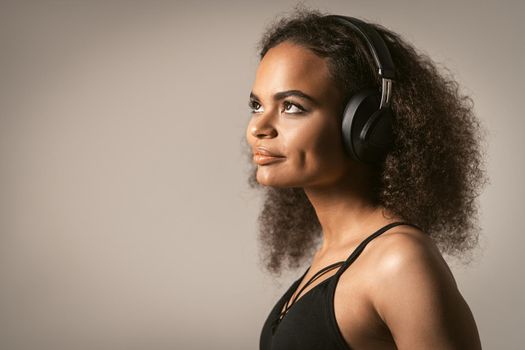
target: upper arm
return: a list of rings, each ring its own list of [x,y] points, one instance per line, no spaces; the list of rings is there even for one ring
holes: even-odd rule
[[[391,236],[380,256],[377,267],[377,276],[374,280],[373,305],[389,329],[399,349],[481,349],[477,328],[470,309],[460,293],[449,269],[439,252],[429,240],[417,238],[409,235],[397,234],[397,237]]]

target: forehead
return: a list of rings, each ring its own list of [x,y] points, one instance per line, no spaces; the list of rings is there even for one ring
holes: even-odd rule
[[[288,42],[283,42],[268,50],[266,54],[260,62],[256,72],[256,76],[253,91],[257,94],[272,94],[279,91],[298,89],[308,94],[322,98],[335,92],[335,87],[329,72],[326,59],[317,55],[312,51],[306,48],[296,44]]]

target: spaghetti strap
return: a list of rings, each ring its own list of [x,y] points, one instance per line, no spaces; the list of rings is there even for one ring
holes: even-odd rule
[[[346,262],[344,261],[340,261],[335,263],[334,263],[325,267],[318,271],[306,282],[304,286],[300,289],[292,300],[288,300],[285,306],[285,308],[281,313],[281,319],[296,301],[304,289],[325,273],[344,264]],[[309,267],[305,273],[306,276],[307,271],[308,273]]]
[[[409,225],[419,229],[423,231],[420,227],[414,224],[407,222],[394,222],[384,226],[373,233],[360,243],[350,255],[341,267],[337,272],[335,278],[338,279],[339,277],[349,266],[361,253],[369,242],[386,231],[393,227],[401,225]]]
[[[341,261],[330,265],[323,268],[314,274],[310,279],[299,291],[293,299],[290,297],[286,302],[284,306],[284,310],[280,311],[277,317],[273,321],[271,325],[271,330],[272,334],[274,334],[279,324],[283,318],[289,310],[295,303],[298,297],[306,287],[312,283],[316,279],[328,271],[344,264],[344,261]],[[309,266],[304,273],[295,283],[300,283],[311,268]]]

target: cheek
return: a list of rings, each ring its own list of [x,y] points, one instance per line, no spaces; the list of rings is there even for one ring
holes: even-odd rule
[[[334,124],[325,124],[299,126],[288,134],[286,140],[289,140],[285,148],[293,152],[293,156],[300,166],[306,170],[315,171],[321,169],[330,169],[343,163],[343,148],[340,129]]]

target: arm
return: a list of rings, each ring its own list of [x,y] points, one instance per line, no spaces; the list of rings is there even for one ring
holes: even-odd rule
[[[379,260],[377,277],[372,300],[374,307],[391,332],[398,349],[404,350],[413,349],[481,349],[480,339],[472,313],[457,287],[453,276],[438,250],[428,237],[421,238],[399,233],[395,239],[391,239]]]

